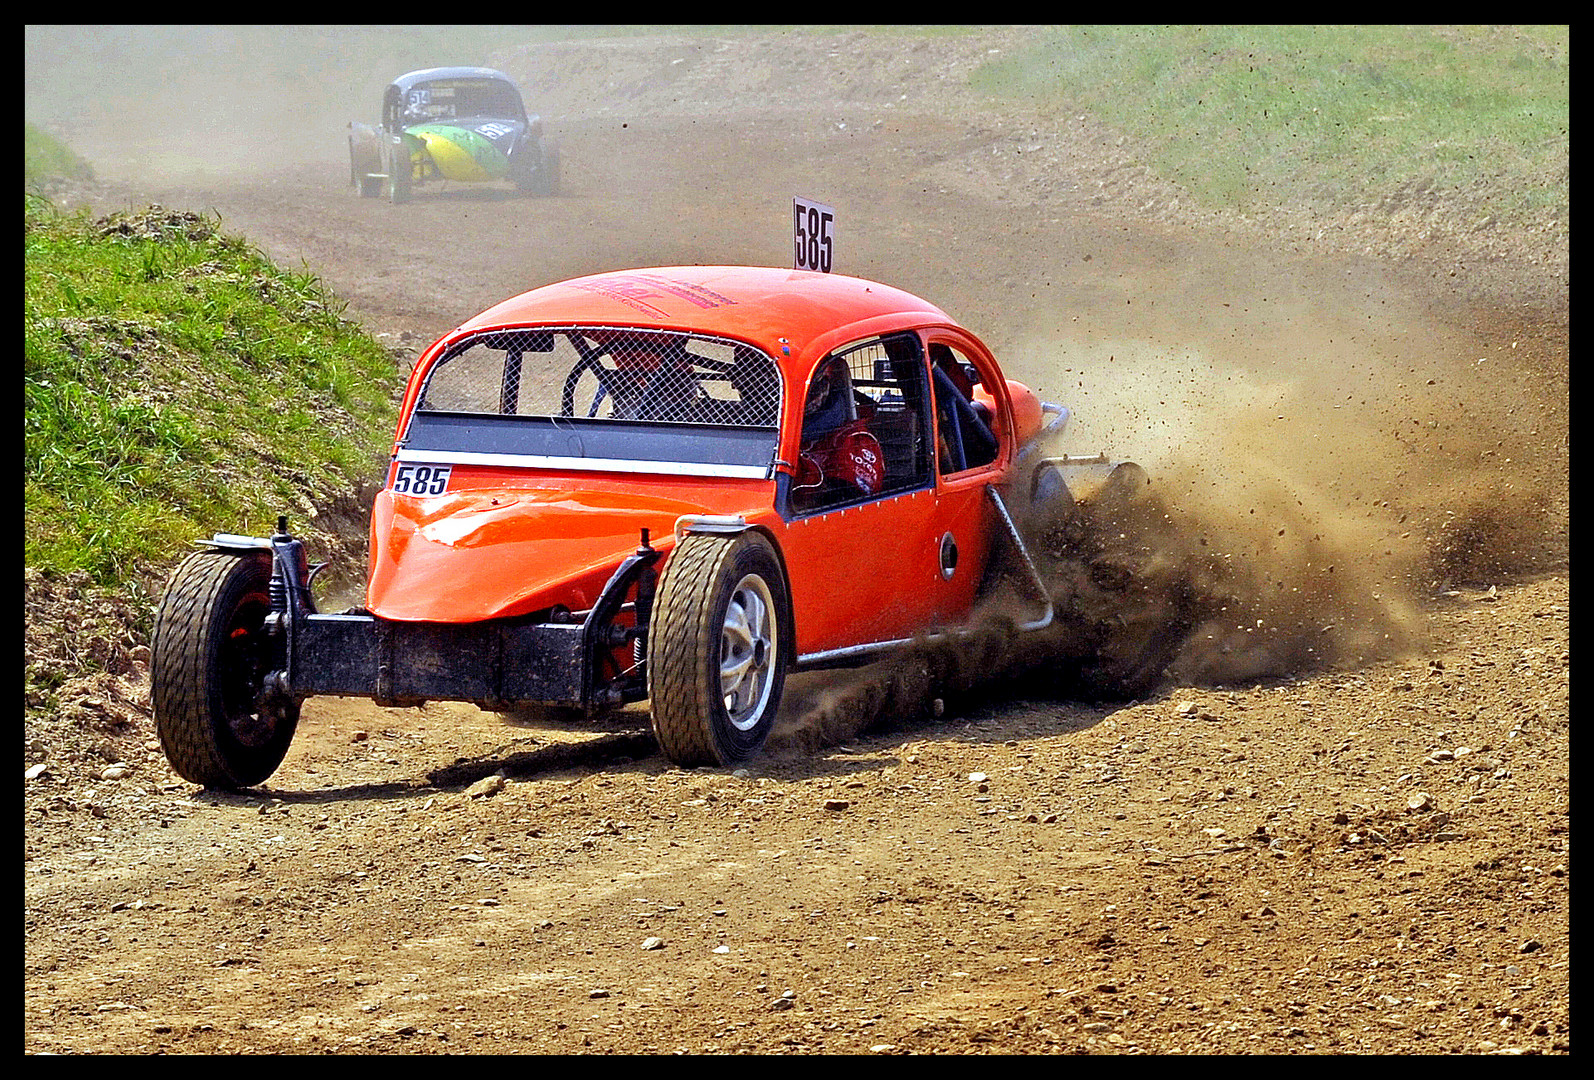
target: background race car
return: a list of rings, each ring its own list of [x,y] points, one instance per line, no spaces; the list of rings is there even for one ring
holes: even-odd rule
[[[505,74],[488,68],[446,67],[414,71],[396,78],[384,91],[381,123],[374,127],[356,122],[349,124],[351,183],[364,198],[385,195],[395,204],[407,201],[416,186],[443,181],[468,182],[509,181],[527,195],[553,195],[558,188],[559,148],[544,136],[541,117],[527,114],[519,90]]]

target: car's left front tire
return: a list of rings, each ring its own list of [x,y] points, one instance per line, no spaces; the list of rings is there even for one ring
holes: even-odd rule
[[[766,741],[778,711],[792,647],[788,594],[781,563],[771,543],[760,533],[750,531],[731,536],[687,534],[670,557],[660,581],[649,630],[647,676],[653,732],[667,758],[680,765],[732,765],[757,753]]]
[[[514,178],[515,185],[523,194],[544,197],[557,195],[559,189],[560,169],[560,154],[558,144],[550,140],[545,140],[540,143],[537,165],[528,171],[519,172]]]

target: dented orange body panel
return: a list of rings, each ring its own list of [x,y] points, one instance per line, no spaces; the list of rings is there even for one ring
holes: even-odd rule
[[[772,514],[769,485],[738,485],[673,477],[558,477],[485,468],[458,471],[447,495],[414,499],[380,491],[373,511],[371,572],[366,605],[382,617],[404,621],[466,622],[525,614],[560,604],[579,611],[592,605],[619,560],[638,546],[641,529],[647,529],[657,548],[668,550],[675,521],[686,514],[745,514],[751,522]]]
[[[901,290],[856,278],[768,268],[709,266],[627,270],[547,285],[498,304],[445,335],[419,358],[406,387],[387,484],[374,503],[366,608],[380,619],[456,623],[529,615],[562,606],[577,612],[593,604],[619,562],[637,549],[644,529],[667,566],[677,522],[687,516],[739,519],[768,535],[785,565],[799,655],[898,638],[963,619],[974,601],[993,535],[986,489],[1006,481],[1017,448],[1039,424],[1033,393],[1004,379],[986,347],[936,306]],[[610,327],[633,331],[704,334],[773,359],[780,380],[779,413],[770,431],[767,466],[652,460],[642,440],[670,437],[674,428],[636,429],[637,460],[586,458],[579,412],[527,421],[551,423],[556,432],[527,450],[481,452],[470,442],[473,420],[454,418],[446,449],[417,450],[417,407],[434,367],[455,357],[466,344],[496,333]],[[937,469],[920,485],[826,510],[799,512],[784,501],[802,451],[805,397],[818,362],[845,346],[895,335],[948,345],[978,372],[976,393],[998,445],[992,460],[947,476]],[[938,419],[924,435],[932,448],[947,435]],[[400,474],[407,464],[430,481],[412,486]],[[528,344],[528,372],[539,352]]]

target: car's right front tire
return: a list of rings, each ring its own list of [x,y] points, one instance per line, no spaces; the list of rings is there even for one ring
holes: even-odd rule
[[[762,748],[775,721],[790,660],[792,639],[787,589],[779,557],[763,534],[749,531],[732,536],[687,534],[670,557],[661,578],[649,630],[647,677],[653,732],[667,758],[680,765],[730,765],[749,758]]]
[[[389,136],[383,152],[384,171],[387,178],[384,187],[390,202],[394,204],[403,204],[410,200],[413,176],[413,167],[407,145],[402,136]]]
[[[551,140],[544,140],[538,147],[537,165],[527,170],[516,170],[514,176],[514,182],[521,193],[532,196],[547,197],[559,194],[560,155],[558,144]]]

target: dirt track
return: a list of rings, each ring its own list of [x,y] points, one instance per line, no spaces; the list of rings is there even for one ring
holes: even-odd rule
[[[1012,374],[1077,409],[1076,450],[1109,449],[1147,464],[1226,610],[1203,627],[1154,699],[1111,706],[1054,700],[995,684],[982,704],[926,718],[857,719],[881,673],[798,680],[773,752],[742,770],[676,770],[655,753],[639,712],[587,731],[515,725],[461,706],[398,710],[312,699],[284,767],[251,795],[210,795],[177,780],[152,748],[138,680],[110,680],[57,744],[29,749],[47,768],[25,788],[25,1047],[54,1052],[833,1052],[1453,1053],[1569,1051],[1567,303],[1564,242],[1448,234],[1416,218],[1240,221],[1182,214],[1114,139],[1083,121],[916,108],[866,85],[828,112],[778,95],[746,58],[640,41],[604,61],[624,85],[579,84],[571,50],[513,53],[498,61],[561,107],[567,192],[547,201],[460,188],[397,207],[352,196],[337,156],[194,182],[112,175],[99,203],[218,209],[225,227],[322,274],[365,324],[412,350],[505,295],[584,271],[673,262],[786,263],[793,193],[838,206],[840,269],[926,294],[987,340]],[[694,110],[690,94],[712,83],[727,97]]]

